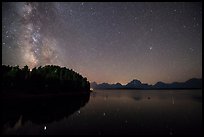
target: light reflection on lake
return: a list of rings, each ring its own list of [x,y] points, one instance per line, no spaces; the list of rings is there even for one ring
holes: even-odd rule
[[[18,117],[13,124],[8,124],[9,120],[5,122],[3,132],[5,134],[156,134],[177,135],[182,134],[189,135],[201,135],[202,127],[202,90],[96,90],[90,94],[90,98],[86,99],[81,104],[79,99],[78,104],[74,107],[75,102],[66,102],[73,105],[64,105],[56,103],[52,111],[56,111],[52,118],[45,120],[39,115],[32,114],[32,110],[28,116],[28,112],[24,113],[18,112]],[[49,117],[50,112],[43,115]],[[66,112],[66,109],[71,109],[71,112]],[[17,109],[12,111],[19,111]],[[37,121],[40,119],[41,122]],[[60,117],[56,116],[60,115]]]

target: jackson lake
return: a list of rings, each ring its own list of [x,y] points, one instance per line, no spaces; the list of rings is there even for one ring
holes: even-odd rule
[[[27,134],[46,135],[60,134],[64,135],[75,134],[94,134],[98,135],[109,134],[122,134],[147,135],[151,134],[156,135],[160,134],[163,135],[202,135],[202,90],[94,90],[90,95],[79,97],[56,96],[46,97],[33,97],[22,99],[12,99],[12,103],[7,99],[3,99],[3,130],[2,134],[15,135]]]

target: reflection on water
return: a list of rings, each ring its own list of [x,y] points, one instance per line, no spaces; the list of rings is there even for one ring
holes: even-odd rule
[[[83,94],[85,95],[71,96],[71,97],[67,95],[60,96],[54,97],[56,96],[41,96],[25,98],[16,98],[11,100],[5,99],[3,101],[3,122],[5,130],[6,131],[14,131],[20,128],[29,123],[33,124],[42,125],[47,125],[47,124],[59,121],[62,119],[67,117],[77,111],[82,107],[84,107],[87,102],[89,101],[90,95],[91,94]],[[46,130],[46,126],[44,126],[44,130]]]
[[[88,96],[77,98],[60,97],[50,98],[45,100],[43,99],[22,101],[16,101],[15,106],[5,102],[4,119],[4,134],[146,134],[144,135],[152,134],[175,135],[202,135],[202,90],[158,90],[160,91],[152,90],[97,90],[90,94],[90,100]]]

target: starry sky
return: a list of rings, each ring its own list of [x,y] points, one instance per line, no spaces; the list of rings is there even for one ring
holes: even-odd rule
[[[87,78],[91,82],[103,83],[102,82],[126,84],[133,79],[137,79],[144,83],[154,84],[159,81],[168,82],[179,81],[177,82],[185,81],[193,77],[202,78],[202,2],[194,2],[190,3],[186,2],[173,3],[173,2],[154,3],[149,2],[145,3],[141,2],[122,2],[112,3],[94,2],[40,3],[29,3],[19,2],[17,3],[2,3],[2,64],[9,65],[19,65],[20,68],[27,65],[31,68],[50,64],[64,66],[74,70]]]

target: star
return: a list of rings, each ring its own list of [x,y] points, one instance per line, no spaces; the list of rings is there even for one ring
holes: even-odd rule
[[[193,48],[189,48],[189,49],[192,53],[194,50]]]
[[[52,64],[58,65],[70,68],[86,76],[89,81],[104,82],[111,83],[120,81],[126,83],[135,78],[150,84],[160,81],[172,82],[177,81],[184,81],[191,77],[197,77],[202,76],[202,55],[202,3],[173,3],[169,2],[164,4],[159,2],[155,4],[151,3],[119,3],[90,3],[86,2],[72,3],[63,3],[59,2],[53,3],[41,3],[24,2],[20,3],[2,3],[2,64],[12,65],[16,64],[22,67],[26,65],[30,68]],[[168,62],[172,60],[176,62],[173,70],[168,69],[170,66]],[[187,58],[184,62],[181,58]],[[192,71],[192,67],[197,69]],[[167,78],[170,74],[171,78]]]

